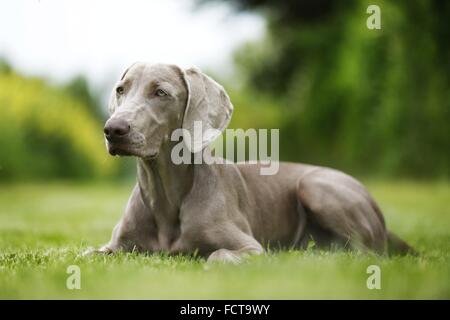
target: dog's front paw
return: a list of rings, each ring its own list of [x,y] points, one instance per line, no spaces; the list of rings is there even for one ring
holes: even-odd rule
[[[236,253],[230,250],[226,249],[220,249],[211,253],[207,260],[207,263],[211,263],[218,262],[227,263],[238,264],[242,262],[243,258],[243,257]]]
[[[92,247],[90,247],[82,253],[83,258],[84,257],[96,255],[101,254],[109,254],[113,253],[113,250],[106,246],[103,246],[102,248],[96,249]]]

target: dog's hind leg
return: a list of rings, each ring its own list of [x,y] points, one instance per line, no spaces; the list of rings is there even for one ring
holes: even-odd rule
[[[372,250],[382,254],[386,251],[387,233],[383,218],[374,201],[364,187],[354,179],[347,175],[332,169],[319,169],[308,174],[300,179],[297,186],[297,193],[298,199],[306,211],[308,222],[305,232],[321,247],[331,247],[335,246],[365,250]]]

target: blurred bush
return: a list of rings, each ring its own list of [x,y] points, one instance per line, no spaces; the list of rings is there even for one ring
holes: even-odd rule
[[[94,116],[97,121],[103,122],[106,115],[101,110],[105,110],[100,107],[100,93],[93,93],[92,88],[89,84],[88,80],[83,75],[79,74],[72,79],[69,83],[62,87],[67,94],[72,98],[79,101],[86,110],[90,114]]]
[[[0,112],[1,116],[0,127],[0,181],[23,179],[50,178],[87,178],[107,176],[116,172],[117,164],[111,160],[105,150],[101,124],[95,117],[84,101],[69,93],[67,88],[51,86],[42,80],[22,76],[13,71],[4,61],[0,66]]]
[[[280,150],[282,159],[314,163],[336,167],[353,173],[421,177],[450,177],[450,23],[450,2],[441,0],[425,1],[420,0],[402,1],[260,0],[231,0],[238,10],[256,10],[267,18],[268,26],[265,38],[245,45],[236,52],[237,79],[244,84],[232,94],[235,109],[233,125],[239,127],[280,127]],[[369,30],[366,26],[366,9],[371,3],[381,7],[381,30]]]

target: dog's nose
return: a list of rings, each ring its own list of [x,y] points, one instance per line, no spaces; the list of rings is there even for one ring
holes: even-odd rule
[[[130,132],[130,126],[127,121],[126,121],[122,119],[109,119],[106,123],[104,129],[104,133],[107,139],[110,140],[110,139],[119,138],[124,136]]]

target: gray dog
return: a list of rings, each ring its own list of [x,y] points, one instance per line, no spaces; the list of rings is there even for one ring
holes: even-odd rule
[[[201,121],[205,129],[225,130],[230,120],[233,107],[223,87],[197,69],[184,70],[174,65],[135,63],[125,71],[112,93],[109,106],[110,116],[103,130],[110,155],[137,156],[137,183],[131,195],[123,217],[114,229],[110,243],[94,252],[111,253],[116,251],[165,252],[172,254],[198,254],[212,261],[239,262],[247,254],[262,254],[265,248],[303,248],[313,239],[318,248],[345,247],[385,253],[388,248],[400,253],[406,253],[411,249],[406,243],[387,231],[381,211],[364,186],[353,178],[343,173],[329,168],[293,163],[280,163],[278,173],[269,176],[260,175],[260,164],[174,164],[171,160],[171,151],[176,143],[169,138],[175,129],[182,128],[189,132],[193,130],[194,121]],[[203,135],[199,143],[200,151],[208,146],[217,136]]]

